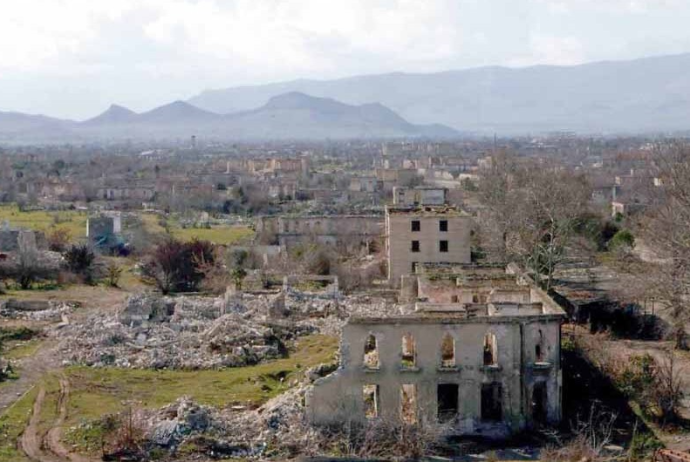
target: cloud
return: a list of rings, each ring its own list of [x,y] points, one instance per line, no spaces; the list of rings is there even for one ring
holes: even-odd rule
[[[670,9],[678,7],[683,5],[685,0],[535,0],[537,4],[546,5],[551,12],[560,13],[569,13],[578,10],[586,9],[591,11],[595,10],[615,12],[642,14],[651,10]]]
[[[642,45],[651,37],[663,37],[663,43],[675,44],[672,51],[678,51],[687,44],[690,2],[683,0],[172,0],[25,0],[5,2],[0,19],[0,108],[17,109],[80,117],[89,115],[113,100],[142,110],[175,98],[185,98],[205,88],[259,83],[296,78],[326,78],[394,71],[427,72],[496,64],[572,64],[591,60],[627,58],[664,49],[662,42],[651,49]],[[61,95],[78,95],[80,91],[89,97],[66,105]]]

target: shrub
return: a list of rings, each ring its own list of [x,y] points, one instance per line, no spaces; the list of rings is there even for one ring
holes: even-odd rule
[[[157,246],[150,252],[142,266],[142,275],[144,279],[152,282],[164,293],[193,291],[197,290],[200,284],[204,279],[210,268],[216,264],[215,251],[213,244],[207,241],[196,240],[184,243],[174,239],[170,239]]]
[[[109,286],[117,288],[119,283],[119,281],[123,271],[121,267],[114,262],[111,262],[106,269],[106,275],[107,281]]]
[[[68,269],[74,274],[82,276],[87,283],[93,282],[94,274],[94,266],[96,259],[96,257],[92,250],[86,245],[73,245],[65,252],[64,256]]]
[[[635,239],[633,235],[630,231],[624,229],[617,232],[610,240],[608,245],[610,250],[621,249],[632,249],[635,243]]]
[[[61,228],[55,228],[46,236],[47,242],[50,250],[53,251],[62,253],[66,251],[70,242],[71,238],[71,234],[67,229]]]

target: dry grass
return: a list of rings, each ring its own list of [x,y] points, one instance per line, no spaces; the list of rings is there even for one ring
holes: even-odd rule
[[[34,211],[24,212],[20,211],[17,205],[2,205],[0,208],[0,222],[8,221],[11,226],[31,229],[39,231],[47,232],[54,229],[64,229],[68,231],[72,239],[78,239],[85,236],[87,215],[86,212],[76,211]]]

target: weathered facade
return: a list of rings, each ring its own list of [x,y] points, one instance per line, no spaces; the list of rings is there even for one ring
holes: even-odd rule
[[[444,188],[417,187],[413,188],[399,187],[393,187],[393,199],[394,205],[412,206],[427,205],[442,205],[447,203],[447,190]]]
[[[121,214],[117,212],[112,212],[88,218],[86,228],[86,235],[90,244],[96,248],[104,249],[108,249],[120,243],[122,230]]]
[[[321,216],[275,217],[259,217],[256,222],[256,229],[260,239],[277,241],[278,245],[288,247],[315,241],[322,244],[331,245],[342,245],[347,247],[358,246],[369,246],[380,241],[383,234],[383,217],[374,215],[319,215]]]
[[[471,263],[471,249],[470,240],[472,228],[472,221],[470,215],[454,207],[442,205],[440,206],[402,206],[386,207],[386,248],[388,259],[388,279],[391,284],[397,286],[402,276],[415,273],[418,266],[425,263]]]
[[[514,269],[484,272],[475,268],[464,267],[418,276],[431,284],[436,280],[450,280],[465,293],[462,300],[471,300],[493,284],[498,290],[489,290],[488,299],[482,302],[449,302],[436,298],[418,304],[416,313],[390,318],[352,318],[344,328],[341,343],[340,366],[336,372],[317,381],[308,397],[309,416],[315,424],[328,424],[375,419],[409,422],[445,422],[454,434],[502,437],[537,425],[557,423],[561,418],[560,326],[565,314],[560,307],[525,277],[511,273]],[[486,284],[477,284],[482,278]]]

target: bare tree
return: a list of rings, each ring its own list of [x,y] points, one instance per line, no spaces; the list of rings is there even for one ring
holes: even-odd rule
[[[565,251],[570,243],[578,221],[585,213],[590,195],[590,188],[584,177],[560,168],[527,161],[520,163],[508,155],[502,154],[495,158],[481,180],[480,197],[487,209],[484,214],[485,220],[480,221],[486,235],[486,225],[494,227],[493,235],[502,239],[502,249],[505,259],[516,261],[533,271],[536,279],[548,289],[552,285],[554,271],[565,258]]]
[[[639,233],[649,247],[660,257],[655,264],[650,264],[645,276],[648,283],[647,295],[657,300],[664,312],[669,317],[673,327],[676,348],[688,349],[686,327],[690,314],[690,158],[690,146],[675,146],[668,151],[660,154],[657,159],[660,169],[661,186],[657,188],[654,198],[654,207],[650,207],[649,211],[640,225]]]

